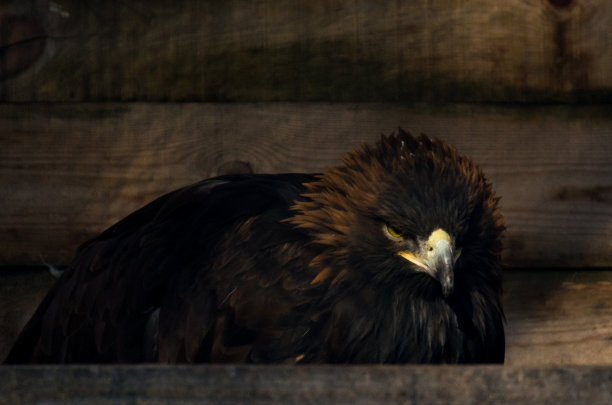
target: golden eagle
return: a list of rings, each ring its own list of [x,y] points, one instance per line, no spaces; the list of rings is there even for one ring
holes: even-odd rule
[[[317,174],[231,175],[208,179],[165,195],[125,218],[85,244],[30,320],[7,358],[8,363],[41,362],[157,362],[348,363],[456,363],[503,362],[505,350],[503,311],[501,305],[501,236],[505,227],[491,185],[471,160],[440,140],[400,132],[383,138],[374,146],[367,145],[346,155],[342,164]]]

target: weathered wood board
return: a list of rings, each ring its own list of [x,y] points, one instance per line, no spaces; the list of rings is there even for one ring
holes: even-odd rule
[[[504,306],[506,313],[507,365],[520,366],[559,365],[612,365],[612,271],[586,271],[582,269],[563,271],[559,270],[527,271],[510,270],[506,272],[504,284]]]
[[[375,404],[510,405],[608,404],[612,402],[612,367],[521,368],[494,366],[297,366],[150,366],[70,366],[0,367],[0,405],[43,404],[178,404],[300,404],[371,405]]]
[[[73,103],[64,104],[0,104],[0,241],[0,264],[67,264],[79,244],[163,193],[204,178],[234,170],[252,170],[258,173],[317,171],[340,162],[341,155],[365,141],[371,142],[400,126],[415,133],[422,132],[447,140],[482,166],[502,199],[503,212],[507,220],[504,261],[509,266],[580,267],[612,266],[612,106],[515,107],[463,105],[430,106],[385,104],[271,103],[244,104],[136,103]]]
[[[612,271],[595,271],[575,270],[555,271],[530,269],[506,271],[504,282],[504,306],[506,314],[506,336],[507,344],[505,365],[509,366],[532,367],[539,366],[612,365],[612,284]],[[54,280],[46,268],[30,269],[9,269],[0,267],[0,363],[4,359],[17,336]]]
[[[0,36],[0,79],[0,101],[102,101],[107,100],[140,101],[262,101],[269,100],[391,101],[404,100],[463,101],[610,101],[612,90],[612,6],[608,0],[571,1],[539,0],[409,1],[245,0],[215,1],[186,0],[175,2],[154,1],[32,0],[6,0],[0,10],[0,20],[4,34]]]

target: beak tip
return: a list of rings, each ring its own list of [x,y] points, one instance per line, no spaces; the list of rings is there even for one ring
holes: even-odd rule
[[[447,298],[453,293],[454,287],[454,282],[453,277],[449,274],[445,274],[440,280],[441,287],[442,289],[442,293],[445,298]]]

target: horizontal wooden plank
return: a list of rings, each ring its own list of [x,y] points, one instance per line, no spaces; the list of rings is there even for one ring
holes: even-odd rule
[[[612,271],[540,270],[507,270],[504,280],[504,306],[506,314],[506,365],[520,367],[595,365],[612,365]],[[4,359],[18,334],[36,308],[53,281],[47,268],[23,269],[16,268],[10,269],[0,267],[0,363]]]
[[[612,271],[587,271],[581,270],[507,271],[505,275],[504,288],[504,306],[506,313],[507,365],[517,366],[560,365],[612,365]]]
[[[318,0],[209,1],[191,0],[170,3],[161,1],[109,1],[57,0],[53,2],[10,0],[3,2],[3,33],[0,45],[0,80],[0,101],[77,101],[132,100],[215,101],[329,100],[340,101],[427,100],[450,101],[578,101],[609,100],[612,93],[612,7],[606,0],[572,1],[477,0],[468,2],[457,0],[399,2],[394,0],[353,2]]]
[[[482,166],[501,197],[508,228],[505,239],[504,262],[511,266],[577,267],[612,266],[612,159],[612,116],[609,106],[571,107],[481,107],[472,105],[416,106],[385,104],[268,103],[260,104],[144,104],[140,103],[96,104],[0,104],[0,189],[4,192],[0,204],[0,264],[67,263],[81,243],[159,195],[197,180],[233,170],[252,170],[258,173],[320,171],[326,166],[339,164],[341,155],[365,141],[370,142],[400,126],[416,133],[422,132],[447,140]]]
[[[0,404],[62,403],[67,404],[131,404],[138,403],[167,404],[339,404],[440,404],[451,405],[486,404],[539,405],[579,404],[609,404],[612,400],[612,367],[522,368],[494,366],[461,367],[341,366],[150,366],[94,366],[0,367]]]

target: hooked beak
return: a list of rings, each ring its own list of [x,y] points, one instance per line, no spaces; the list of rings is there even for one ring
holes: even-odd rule
[[[433,269],[441,285],[444,297],[448,297],[452,292],[454,285],[454,274],[453,269],[454,265],[453,250],[449,242],[441,240],[437,243],[432,260],[433,265]]]
[[[426,243],[421,250],[418,255],[405,251],[398,252],[398,255],[418,266],[421,270],[439,281],[443,294],[445,298],[451,295],[454,287],[454,266],[456,259],[455,254],[450,237],[445,231],[439,229],[433,232]]]

